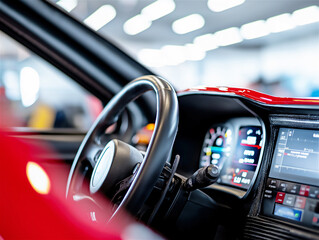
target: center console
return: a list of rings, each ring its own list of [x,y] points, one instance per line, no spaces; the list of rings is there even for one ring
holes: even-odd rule
[[[267,180],[266,186],[263,195],[263,199],[261,211],[263,215],[315,229],[319,231],[319,131],[315,130],[288,128],[280,128],[278,134],[269,174]]]

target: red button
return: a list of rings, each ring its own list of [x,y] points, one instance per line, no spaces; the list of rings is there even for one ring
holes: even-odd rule
[[[297,196],[295,204],[296,209],[297,208],[304,209],[305,207],[306,202],[306,198],[305,197],[301,197]]]
[[[305,195],[307,198],[309,196],[310,186],[306,186]]]
[[[285,195],[286,194],[282,192],[278,192],[276,196],[276,198],[275,202],[277,203],[281,203],[282,204],[284,200]]]
[[[309,196],[310,186],[305,185],[301,185],[299,193],[299,195],[308,197]]]

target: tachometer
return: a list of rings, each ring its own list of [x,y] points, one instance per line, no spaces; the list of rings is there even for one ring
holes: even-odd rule
[[[206,134],[202,149],[202,151],[199,166],[200,167],[208,166],[210,164],[219,165],[217,166],[222,167],[225,161],[229,158],[231,154],[232,134],[232,130],[229,126],[221,125],[215,125],[210,128]]]

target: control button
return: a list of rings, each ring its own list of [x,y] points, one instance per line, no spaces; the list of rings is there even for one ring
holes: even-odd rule
[[[319,227],[319,214],[314,214],[312,221],[312,225]]]
[[[296,208],[304,209],[305,207],[306,202],[306,198],[305,197],[301,197],[297,196],[296,198],[295,205]]]
[[[267,188],[275,190],[277,190],[277,185],[278,187],[279,181],[277,180],[268,178],[267,183]]]
[[[284,192],[288,191],[287,190],[288,184],[285,182],[280,182],[279,187],[279,189],[277,190]]]
[[[276,198],[275,202],[277,203],[281,203],[282,204],[284,200],[285,196],[285,193],[281,192],[278,192],[276,196]]]
[[[290,193],[295,194],[299,194],[300,190],[300,185],[296,184],[289,184],[289,186],[287,188],[287,192]]]
[[[290,194],[286,194],[284,200],[283,204],[289,206],[294,206],[295,202],[296,196]]]
[[[264,194],[264,198],[266,198],[271,199],[272,197],[272,195],[268,194]]]
[[[265,193],[268,194],[272,194],[274,192],[271,190],[265,190]]]
[[[314,198],[315,198],[319,199],[319,188],[311,187],[310,186],[309,197]]]
[[[305,185],[301,185],[299,193],[299,195],[307,197],[309,196],[310,186]]]

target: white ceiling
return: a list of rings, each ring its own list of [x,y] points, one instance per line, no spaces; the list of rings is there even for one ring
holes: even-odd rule
[[[123,30],[123,24],[130,18],[140,13],[143,8],[155,1],[143,0],[79,0],[78,6],[70,13],[82,21],[101,6],[105,4],[110,4],[116,9],[117,15],[112,21],[99,30],[100,33],[119,43],[132,43],[146,47],[159,48],[167,44],[172,44],[177,45],[191,43],[195,37],[208,33],[213,33],[217,31],[231,27],[239,27],[244,24],[254,21],[264,19],[284,13],[291,13],[298,9],[313,5],[319,5],[319,0],[247,0],[241,5],[222,12],[212,12],[207,6],[207,0],[175,0],[176,6],[175,10],[170,14],[153,22],[151,27],[144,31],[136,35],[132,36],[125,34]],[[319,34],[319,29],[318,24],[313,24],[303,27],[299,27],[283,33],[277,34],[273,34],[267,37],[242,42],[231,47],[261,47],[275,41],[281,41],[285,39],[295,38],[306,35]],[[171,27],[173,21],[193,13],[200,13],[205,19],[205,26],[201,29],[186,34],[180,35],[174,33]]]

